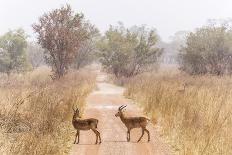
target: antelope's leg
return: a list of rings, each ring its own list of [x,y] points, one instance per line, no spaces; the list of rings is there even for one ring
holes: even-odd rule
[[[100,132],[99,131],[95,129],[96,132],[98,137],[99,137],[99,145],[101,143],[101,139]]]
[[[78,144],[79,142],[79,130],[77,130],[74,143],[75,145],[76,141],[78,135]]]
[[[129,141],[129,137],[128,139],[129,133],[129,129],[127,132],[127,141]]]
[[[127,139],[128,143],[130,140],[130,129],[128,129],[127,136],[128,134]]]
[[[150,140],[150,132],[145,128],[144,130],[147,132],[148,136],[148,143]]]
[[[139,142],[142,138],[144,134],[144,130],[146,129],[142,128],[142,134],[138,141],[136,142]]]
[[[95,144],[99,143],[98,142],[99,133],[96,129],[92,129],[92,130],[95,134],[96,136],[96,140]]]
[[[99,145],[101,142],[101,138],[100,133],[101,132],[97,131],[98,132],[99,140],[100,140]]]
[[[80,131],[78,131],[78,142],[77,142],[79,145],[80,137]]]

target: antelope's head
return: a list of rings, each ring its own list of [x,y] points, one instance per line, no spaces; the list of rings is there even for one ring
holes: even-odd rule
[[[73,116],[74,120],[76,118],[81,118],[80,115],[79,109],[77,107],[75,110],[74,105],[72,108],[74,113]]]
[[[118,108],[118,112],[114,115],[117,117],[119,117],[123,115],[123,111],[122,110],[128,105],[123,105]]]

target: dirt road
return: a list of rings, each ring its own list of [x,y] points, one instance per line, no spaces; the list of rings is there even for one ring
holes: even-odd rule
[[[110,84],[106,82],[106,75],[99,73],[97,80],[97,89],[92,93],[91,93],[87,99],[87,105],[84,112],[84,118],[92,117],[99,119],[98,131],[100,131],[102,139],[102,144],[98,145],[94,145],[95,141],[95,134],[91,131],[80,131],[80,144],[73,144],[71,152],[72,155],[168,155],[172,154],[170,148],[167,144],[163,143],[159,137],[157,132],[151,122],[148,126],[151,136],[151,141],[147,144],[147,137],[146,133],[141,141],[142,142],[137,143],[138,138],[141,136],[141,129],[133,129],[131,132],[131,142],[126,142],[126,133],[127,129],[122,123],[119,118],[114,116],[117,111],[118,107],[123,104],[127,106],[126,114],[135,116],[142,115],[141,111],[132,101],[127,99],[123,97],[123,93],[124,89],[120,87]]]

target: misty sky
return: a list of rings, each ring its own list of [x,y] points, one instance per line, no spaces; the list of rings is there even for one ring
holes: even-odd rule
[[[81,12],[85,14],[86,18],[94,24],[103,32],[107,29],[110,24],[115,24],[119,21],[121,21],[127,26],[147,24],[145,25],[156,28],[158,33],[164,41],[168,41],[170,36],[176,32],[182,30],[192,30],[195,28],[205,24],[208,19],[225,19],[232,18],[232,0],[65,0],[0,0],[0,34],[6,33],[9,29],[24,28],[29,35],[33,37],[35,35],[32,30],[31,25],[38,20],[38,17],[49,10],[60,7],[63,4],[69,3],[75,11]]]

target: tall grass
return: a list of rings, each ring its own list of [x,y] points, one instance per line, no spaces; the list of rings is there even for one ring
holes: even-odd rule
[[[193,77],[179,73],[167,73],[155,74],[150,73],[141,75],[129,80],[126,87],[127,87],[126,96],[134,99],[143,107],[145,112],[151,117],[154,123],[158,122],[158,126],[160,126],[162,134],[168,139],[175,149],[177,154],[184,155],[201,155],[205,154],[210,155],[232,155],[232,118],[231,114],[232,110],[232,78],[228,77],[217,77],[209,76]],[[183,83],[187,83],[186,89],[181,88]]]
[[[88,71],[75,71],[69,74],[60,80],[54,81],[53,82],[49,76],[50,72],[47,68],[41,68],[37,70],[23,75],[16,74],[9,77],[2,75],[0,82],[0,107],[1,105],[0,114],[0,154],[20,154],[24,155],[39,154],[68,154],[73,141],[74,132],[71,121],[72,115],[72,105],[76,105],[82,108],[85,102],[85,98],[95,85],[95,75],[87,72]]]

